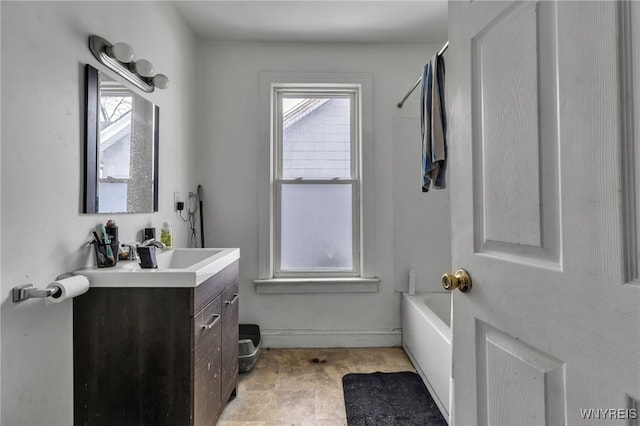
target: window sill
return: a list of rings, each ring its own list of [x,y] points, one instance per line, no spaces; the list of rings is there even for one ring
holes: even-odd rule
[[[353,293],[378,292],[380,278],[375,277],[373,278],[286,278],[258,279],[254,280],[256,292],[260,294],[303,294],[326,293]]]

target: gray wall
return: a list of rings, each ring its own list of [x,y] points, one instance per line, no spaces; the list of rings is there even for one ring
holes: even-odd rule
[[[210,42],[201,44],[199,70],[200,95],[199,178],[205,188],[206,210],[206,240],[208,245],[241,247],[240,269],[241,321],[260,324],[265,334],[265,344],[272,346],[353,346],[392,345],[400,343],[400,297],[396,290],[406,289],[409,265],[415,263],[419,289],[441,290],[439,276],[450,268],[450,259],[448,190],[423,195],[420,191],[420,149],[418,111],[418,92],[414,93],[403,109],[397,109],[396,104],[417,79],[427,58],[439,49],[440,45],[421,45]],[[256,294],[253,282],[258,272],[258,173],[260,161],[269,161],[258,157],[259,147],[267,138],[259,134],[258,87],[259,74],[264,71],[303,72],[365,72],[373,75],[374,179],[367,184],[374,185],[375,243],[364,249],[375,251],[376,274],[382,279],[379,292],[371,294],[294,294],[278,295]]]
[[[72,425],[72,301],[49,305],[40,300],[30,300],[15,305],[10,298],[11,287],[28,282],[43,288],[58,275],[94,263],[93,255],[86,245],[92,228],[110,218],[117,220],[122,241],[139,239],[138,231],[150,224],[160,228],[164,217],[172,220],[177,243],[185,247],[187,240],[187,226],[179,226],[173,210],[173,191],[196,190],[192,169],[194,152],[192,148],[195,87],[196,40],[167,2],[12,2],[2,1],[1,5],[2,127],[1,181],[2,185],[2,305],[1,310],[2,342],[1,347],[2,425]],[[81,215],[83,122],[84,64],[89,63],[103,70],[87,48],[89,34],[97,34],[112,42],[126,41],[139,56],[148,59],[171,79],[171,88],[144,96],[160,105],[160,211],[155,214],[113,215]]]

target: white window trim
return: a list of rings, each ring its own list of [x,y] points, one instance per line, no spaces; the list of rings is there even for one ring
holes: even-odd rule
[[[257,293],[315,293],[338,292],[377,292],[380,279],[376,277],[374,269],[375,230],[373,212],[373,140],[372,75],[367,73],[307,73],[263,72],[259,78],[259,126],[258,149],[259,160],[258,187],[258,279],[254,280]],[[298,277],[274,278],[274,252],[274,191],[275,153],[271,138],[274,132],[274,88],[280,86],[294,87],[298,85],[303,87],[311,84],[332,87],[359,85],[361,94],[360,111],[360,134],[359,155],[361,159],[360,180],[361,186],[359,203],[361,214],[361,220],[359,224],[360,240],[360,275],[355,277],[351,275],[326,277]]]
[[[327,179],[310,179],[284,178],[278,174],[282,173],[283,163],[283,132],[281,120],[277,120],[271,143],[278,145],[275,151],[274,166],[275,191],[273,198],[276,203],[274,207],[274,239],[273,264],[275,265],[273,273],[274,278],[300,278],[359,277],[362,263],[360,242],[361,236],[361,210],[360,200],[361,196],[360,149],[360,115],[361,85],[326,85],[301,88],[298,84],[273,84],[272,89],[274,93],[274,103],[272,107],[278,117],[282,116],[280,98],[286,95],[296,94],[301,97],[317,97],[334,98],[341,97],[350,99],[350,120],[351,124],[350,145],[350,178],[341,178],[337,180]],[[281,212],[279,197],[282,193],[281,189],[283,184],[290,185],[302,184],[307,185],[320,185],[324,184],[335,185],[352,185],[352,239],[353,245],[352,249],[353,269],[349,271],[287,271],[279,269],[282,239],[277,238]]]

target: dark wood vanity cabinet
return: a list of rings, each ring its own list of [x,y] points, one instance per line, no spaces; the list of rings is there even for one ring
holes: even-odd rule
[[[237,261],[196,287],[154,288],[124,287],[94,288],[73,300],[74,425],[215,425],[225,404],[237,391],[238,375],[238,263]]]

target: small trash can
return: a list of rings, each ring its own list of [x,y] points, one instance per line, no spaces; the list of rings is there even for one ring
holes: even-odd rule
[[[239,324],[239,372],[242,373],[250,371],[255,364],[259,356],[261,347],[261,338],[259,326],[255,324]]]

